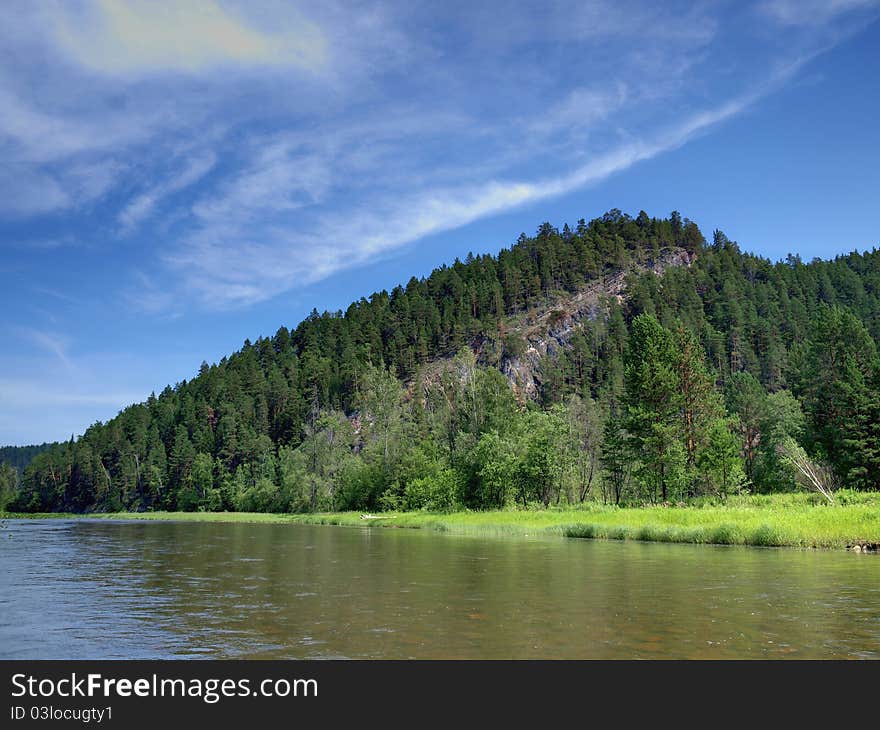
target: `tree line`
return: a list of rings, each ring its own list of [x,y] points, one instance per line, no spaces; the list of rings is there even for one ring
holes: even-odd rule
[[[37,454],[54,446],[52,443],[45,443],[38,445],[16,446],[6,446],[0,447],[0,463],[6,464],[21,473]]]
[[[797,476],[781,446],[794,441],[844,485],[859,489],[880,489],[880,381],[876,342],[880,330],[880,257],[877,250],[806,263],[794,256],[776,263],[743,252],[719,230],[708,244],[696,224],[674,212],[667,218],[631,217],[616,210],[560,231],[548,223],[495,256],[473,256],[352,304],[345,312],[313,313],[292,331],[282,327],[186,380],[35,456],[6,495],[11,509],[26,511],[104,511],[149,509],[281,511],[486,508],[536,504],[678,502],[705,495],[721,497],[745,489],[762,492],[795,489]],[[584,321],[567,347],[540,361],[538,400],[519,401],[498,368],[525,348],[514,319],[619,272],[627,272],[626,298],[604,297],[596,317]],[[693,262],[658,275],[645,268],[669,250],[685,250]]]

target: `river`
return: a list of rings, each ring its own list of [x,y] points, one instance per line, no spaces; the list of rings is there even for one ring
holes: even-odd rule
[[[594,541],[548,537],[475,537],[411,530],[320,526],[79,520],[8,520],[0,530],[0,659],[212,658],[880,658],[880,556],[834,552]]]

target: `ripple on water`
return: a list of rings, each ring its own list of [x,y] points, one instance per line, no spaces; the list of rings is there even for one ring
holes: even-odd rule
[[[386,531],[369,534],[367,550],[360,531],[281,526],[58,522],[10,526],[14,538],[4,542],[0,575],[0,644],[5,658],[162,658],[207,656],[260,658],[439,657],[495,658],[758,657],[880,657],[880,586],[868,563],[833,554],[674,546],[468,538]]]

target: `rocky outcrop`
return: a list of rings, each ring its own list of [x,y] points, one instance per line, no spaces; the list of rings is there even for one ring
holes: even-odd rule
[[[478,363],[485,366],[496,367],[506,376],[520,401],[537,399],[540,389],[540,363],[544,356],[555,357],[560,350],[569,347],[573,335],[587,321],[594,321],[607,315],[609,302],[612,298],[622,303],[626,297],[626,285],[629,274],[649,272],[660,275],[672,267],[690,267],[694,256],[684,249],[664,249],[656,259],[650,259],[592,282],[576,293],[558,297],[505,321],[503,337],[483,334],[469,343]],[[427,364],[422,372],[420,383],[425,390],[440,382],[441,373],[449,366],[451,356]],[[510,343],[517,343],[516,354],[507,353]],[[501,338],[509,344],[507,348],[501,343]],[[410,396],[416,396],[411,389]]]
[[[576,294],[560,298],[540,309],[511,320],[508,335],[522,339],[525,350],[515,356],[503,355],[500,366],[520,399],[533,399],[537,397],[540,387],[539,364],[544,356],[554,357],[559,350],[569,346],[572,336],[584,323],[605,316],[609,299],[614,298],[623,303],[626,293],[626,280],[631,273],[651,271],[659,276],[670,267],[690,266],[694,256],[682,249],[669,249],[663,251],[657,258],[595,281]],[[477,352],[479,358],[482,349],[478,344]]]

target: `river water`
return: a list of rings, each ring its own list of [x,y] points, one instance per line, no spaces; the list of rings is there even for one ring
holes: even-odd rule
[[[597,541],[554,538],[507,538],[456,536],[425,531],[324,526],[64,520],[10,521],[0,528],[0,659],[143,658],[880,658],[880,556],[830,552]]]

